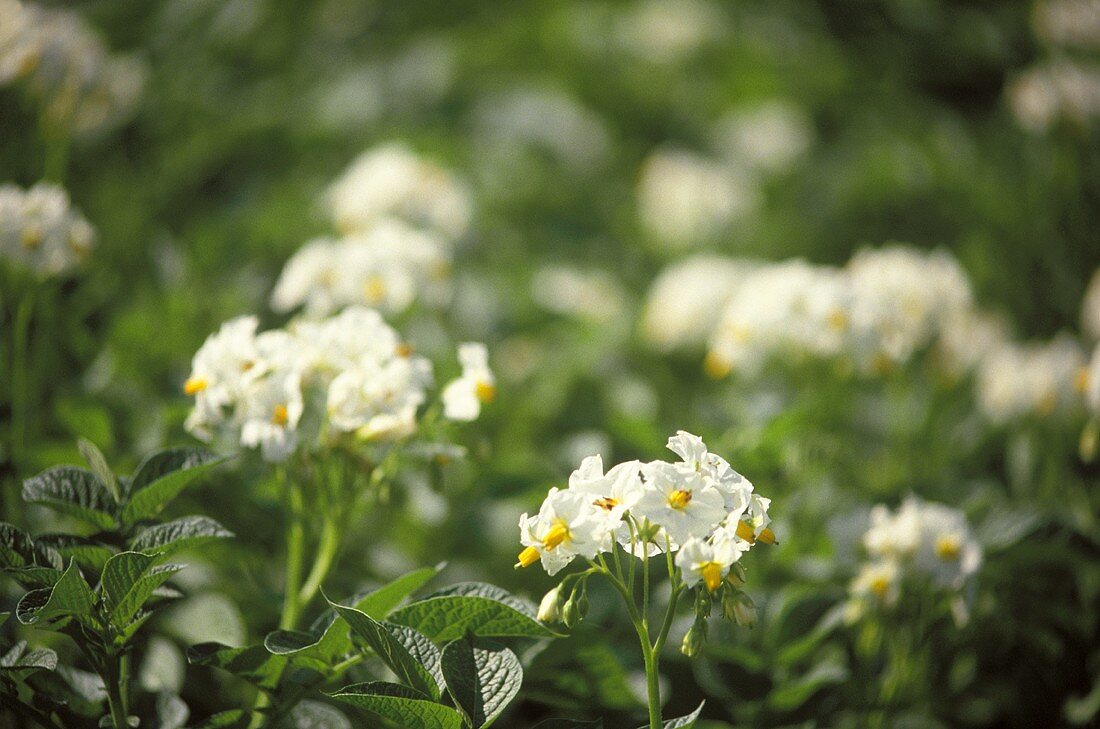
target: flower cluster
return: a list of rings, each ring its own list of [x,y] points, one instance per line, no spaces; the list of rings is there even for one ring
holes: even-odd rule
[[[871,512],[871,523],[863,538],[863,545],[870,558],[860,569],[850,586],[849,618],[856,619],[871,607],[889,608],[896,605],[907,580],[924,580],[941,589],[960,591],[977,571],[982,561],[982,551],[963,513],[942,504],[927,502],[911,495],[894,513],[884,505],[877,505]]]
[[[592,561],[620,545],[627,553],[642,557],[659,553],[675,554],[675,565],[681,570],[683,582],[690,587],[702,582],[711,594],[718,589],[734,564],[756,542],[774,543],[774,536],[768,528],[770,500],[754,492],[753,485],[718,455],[710,453],[701,438],[680,430],[667,445],[682,461],[623,462],[604,472],[601,456],[587,457],[570,476],[567,489],[552,488],[537,513],[520,517],[521,552],[518,565],[528,566],[539,560],[550,576],[556,574],[578,557]]]
[[[85,261],[95,244],[95,231],[86,219],[72,207],[66,190],[48,183],[38,183],[27,191],[12,185],[0,185],[0,255],[21,267],[35,272],[42,277],[58,276],[66,273]]]
[[[711,339],[706,369],[717,377],[733,371],[751,375],[759,372],[768,359],[794,354],[825,358],[845,357],[863,372],[885,371],[910,359],[914,353],[930,345],[955,312],[968,310],[972,300],[968,279],[953,257],[942,251],[928,253],[896,245],[859,251],[844,268],[811,265],[799,259],[766,265],[753,269],[736,285]]]
[[[227,439],[247,448],[259,448],[265,461],[283,461],[304,443],[306,433],[325,446],[343,438],[366,442],[395,440],[415,433],[419,408],[426,403],[433,378],[431,362],[415,353],[375,310],[353,306],[328,320],[292,322],[287,328],[257,332],[258,318],[246,316],[231,320],[210,336],[194,356],[191,374],[183,386],[186,393],[195,397],[195,406],[185,425],[200,440]],[[491,399],[494,391],[484,346],[464,344],[460,350],[464,373],[445,390],[444,407],[452,419],[471,420],[479,415],[480,403]]]
[[[70,129],[77,135],[95,135],[125,121],[133,111],[143,88],[146,74],[144,66],[133,58],[111,55],[96,34],[75,13],[48,9],[16,0],[0,0],[0,86],[21,81],[44,105],[44,116],[53,126]]]
[[[301,307],[310,316],[331,315],[346,306],[363,305],[393,313],[402,312],[418,299],[437,304],[448,298],[453,242],[466,232],[471,214],[470,199],[464,188],[445,171],[422,159],[401,145],[389,144],[362,155],[330,189],[328,197],[331,212],[343,238],[318,238],[307,243],[287,262],[271,297],[274,310],[285,312]]]
[[[1067,335],[1061,335],[1048,342],[1023,343],[1004,342],[990,351],[979,364],[977,384],[977,402],[982,413],[993,423],[1002,424],[1030,417],[1046,417],[1073,412],[1080,409],[1081,392],[1086,389],[1085,375],[1083,370],[1086,360],[1080,345]]]

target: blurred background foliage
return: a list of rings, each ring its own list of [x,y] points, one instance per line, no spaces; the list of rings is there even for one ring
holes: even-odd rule
[[[402,491],[360,524],[328,591],[342,595],[413,566],[447,560],[449,577],[487,579],[536,598],[552,584],[538,571],[513,573],[517,518],[593,450],[612,460],[661,457],[664,439],[678,427],[697,432],[772,498],[781,546],[753,552],[748,587],[762,611],[756,630],[715,630],[701,661],[668,660],[669,717],[687,713],[705,697],[707,726],[1045,726],[1095,723],[1100,702],[1100,549],[1096,468],[1076,453],[1084,415],[991,428],[980,423],[967,385],[947,390],[919,363],[872,381],[839,377],[826,365],[775,366],[758,378],[708,379],[699,352],[656,352],[638,333],[645,292],[662,268],[692,252],[842,265],[861,247],[895,241],[950,250],[965,268],[981,307],[1004,314],[1020,339],[1077,333],[1082,296],[1100,261],[1100,156],[1093,99],[1034,120],[1013,96],[1014,84],[1053,59],[1095,69],[1096,48],[1062,47],[1043,32],[1034,3],[985,0],[684,1],[452,3],[258,0],[99,1],[63,4],[86,18],[113,51],[141,58],[148,72],[134,116],[115,131],[69,143],[60,169],[43,167],[56,153],[39,132],[39,108],[16,86],[0,87],[0,178],[26,187],[47,176],[62,184],[100,235],[87,271],[53,286],[32,327],[35,362],[25,453],[5,453],[4,478],[10,485],[52,463],[76,460],[75,436],[89,437],[123,471],[159,445],[192,442],[181,426],[190,406],[181,389],[193,352],[223,320],[251,311],[278,325],[266,301],[284,263],[306,240],[331,230],[320,202],[326,188],[362,150],[398,139],[464,178],[473,191],[475,220],[455,262],[455,300],[445,313],[414,307],[395,323],[412,338],[445,327],[453,340],[486,340],[501,383],[497,401],[464,436],[471,456]],[[245,458],[172,508],[211,514],[240,536],[185,573],[193,596],[160,628],[162,661],[187,674],[184,695],[196,717],[233,705],[242,688],[204,669],[178,666],[181,648],[197,640],[254,641],[277,621],[281,513],[273,485]],[[834,618],[856,566],[858,537],[872,503],[895,504],[909,492],[963,508],[987,550],[968,624],[897,622],[848,627]],[[639,185],[654,150],[680,149],[719,159],[735,140],[728,120],[778,104],[796,131],[742,179],[743,207],[703,239],[673,246],[639,215]],[[631,635],[608,595],[595,593],[591,617],[573,636],[532,655],[522,701],[504,723],[511,727],[564,710],[617,727],[639,723],[639,667],[630,660]],[[610,281],[587,310],[538,290],[548,265],[599,273]],[[883,640],[915,634],[909,668],[918,676],[890,694]],[[5,282],[3,327],[11,327],[20,284]],[[19,513],[9,487],[4,510]]]

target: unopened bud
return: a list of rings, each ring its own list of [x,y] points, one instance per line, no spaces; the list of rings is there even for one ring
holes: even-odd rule
[[[574,600],[578,613],[579,618],[582,619],[587,616],[589,608],[589,601],[587,597],[586,589],[582,589],[580,593],[576,595]]]
[[[742,627],[753,627],[757,621],[757,614],[755,606],[751,598],[743,592],[734,592],[723,596],[723,611],[727,619],[732,620]]]
[[[710,593],[702,589],[697,591],[694,609],[696,616],[705,618],[711,615],[712,601]]]
[[[1100,445],[1100,423],[1095,419],[1091,419],[1086,425],[1081,435],[1079,445],[1079,452],[1081,460],[1087,463],[1092,462],[1097,455],[1098,445]]]
[[[562,621],[568,629],[572,629],[581,618],[580,612],[575,598],[571,597],[565,604],[562,610]]]
[[[561,619],[561,604],[560,585],[547,592],[540,603],[537,615],[537,619],[544,623],[552,623]]]
[[[726,579],[733,587],[740,587],[745,583],[747,576],[744,567],[739,563],[734,563],[730,568],[729,572]]]
[[[684,637],[681,646],[681,652],[688,657],[693,657],[699,654],[705,644],[707,635],[707,626],[705,620],[696,620]]]

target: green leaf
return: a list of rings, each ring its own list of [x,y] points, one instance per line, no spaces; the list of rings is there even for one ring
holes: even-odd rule
[[[216,521],[204,516],[188,516],[179,519],[150,527],[140,532],[130,543],[131,549],[141,552],[159,552],[161,557],[216,539],[235,536]]]
[[[464,583],[408,605],[393,612],[390,616],[391,621],[412,627],[423,633],[433,642],[442,643],[457,639],[468,633],[484,637],[523,637],[544,638],[558,635],[537,621],[533,608],[510,594],[493,586],[476,583]]]
[[[45,545],[41,544],[13,525],[6,522],[0,522],[0,568],[16,568],[32,565],[47,566],[61,569],[64,564],[59,554]]]
[[[189,662],[195,665],[216,667],[241,677],[264,689],[270,690],[276,688],[288,658],[281,655],[274,655],[261,645],[238,648],[233,648],[217,643],[201,643],[188,648],[187,655]]]
[[[74,562],[70,561],[69,566],[52,588],[36,590],[26,593],[19,602],[16,612],[18,620],[24,624],[33,624],[43,620],[51,620],[61,617],[72,616],[78,619],[91,617],[96,598]]]
[[[355,608],[329,603],[349,625],[353,633],[363,639],[385,664],[402,680],[411,687],[435,699],[439,698],[442,688],[442,676],[439,651],[433,643],[413,628],[379,622]]]
[[[114,472],[109,466],[103,454],[95,444],[84,438],[80,438],[77,443],[78,449],[92,471],[106,487],[112,496],[116,504],[122,500],[122,493],[118,479]]]
[[[194,726],[193,729],[245,729],[250,726],[252,719],[252,712],[244,710],[229,710],[212,715],[200,724]]]
[[[99,529],[110,530],[117,524],[114,515],[115,504],[106,486],[91,472],[72,466],[57,466],[24,481],[22,489],[23,499],[30,503],[38,503],[91,524]]]
[[[100,584],[109,618],[115,626],[121,628],[127,626],[155,590],[175,573],[182,569],[182,565],[167,565],[155,566],[157,556],[136,552],[122,552],[109,559],[104,567]]]
[[[41,670],[54,671],[57,666],[57,656],[54,651],[42,648],[27,650],[27,641],[21,641],[0,658],[0,678],[15,681],[21,681],[31,674]]]
[[[399,577],[387,584],[370,593],[355,603],[354,607],[377,620],[381,619],[387,616],[407,597],[425,584],[439,573],[445,565],[441,564],[436,566],[418,569]]]
[[[663,721],[662,726],[663,729],[689,729],[695,725],[704,706],[705,702],[704,700],[691,714],[680,717]],[[648,729],[648,725],[638,728],[641,729]]]
[[[586,721],[558,718],[552,718],[543,721],[533,727],[533,729],[602,729],[603,725],[601,720]]]
[[[767,705],[776,711],[787,712],[797,710],[813,697],[817,692],[830,685],[841,683],[849,679],[849,672],[841,662],[841,659],[823,661],[801,676],[792,677],[773,688],[767,697]]]
[[[28,566],[19,568],[8,568],[3,571],[15,581],[28,590],[52,587],[60,578],[62,574],[61,570],[50,567]]]
[[[519,691],[523,677],[523,671],[518,659],[511,650],[495,642],[468,636],[446,646],[443,652],[441,665],[448,692],[475,729],[486,727],[496,720]]]
[[[154,517],[192,481],[201,476],[225,459],[203,448],[180,448],[163,451],[150,456],[139,466],[129,483],[128,498],[122,510],[121,517],[123,522],[129,524]]]
[[[371,682],[348,686],[330,696],[335,699],[377,715],[407,729],[463,729],[463,717],[455,710],[430,700],[427,696],[407,687],[385,682]]]
[[[100,573],[106,561],[116,553],[111,547],[90,537],[84,537],[66,534],[46,534],[36,536],[36,543],[49,549],[60,555],[63,560],[75,559],[81,569],[90,573]]]

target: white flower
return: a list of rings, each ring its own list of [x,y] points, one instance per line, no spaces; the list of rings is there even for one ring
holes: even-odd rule
[[[637,190],[639,218],[644,229],[657,244],[667,249],[683,249],[722,234],[737,220],[756,207],[758,200],[756,188],[752,180],[737,168],[682,150],[661,150],[651,155],[643,164]]]
[[[716,326],[726,304],[737,291],[741,281],[758,263],[751,261],[730,259],[709,255],[702,255],[686,259],[664,270],[653,283],[648,292],[641,322],[641,335],[656,348],[667,351],[679,348],[700,346],[704,344]]]
[[[479,416],[482,404],[492,402],[496,395],[495,379],[488,365],[488,354],[485,345],[480,343],[462,343],[458,349],[458,358],[462,368],[461,376],[447,385],[443,390],[444,416],[452,420],[473,421]]]
[[[676,546],[693,537],[706,537],[726,516],[722,494],[699,475],[665,462],[656,461],[644,464],[642,470],[645,486],[643,495],[631,512],[636,516],[662,528]],[[662,548],[666,545],[657,543]]]
[[[977,400],[980,411],[992,422],[999,425],[1024,418],[1062,416],[1079,407],[1082,383],[1081,373],[1086,361],[1080,346],[1072,337],[1063,334],[1047,343],[1020,344],[1007,342],[993,350],[979,365],[977,383]]]
[[[865,603],[880,604],[889,607],[897,603],[900,591],[900,577],[898,565],[895,561],[887,559],[863,564],[849,587],[849,594],[861,604],[852,606],[856,610],[862,610]]]
[[[619,526],[624,514],[638,503],[643,494],[642,465],[639,461],[631,461],[618,464],[604,474],[603,469],[602,458],[598,455],[585,458],[578,469],[569,476],[568,486],[569,490],[590,495],[593,504],[608,513],[610,523],[615,527]]]
[[[329,206],[339,229],[345,233],[367,229],[382,217],[393,216],[435,230],[452,239],[461,237],[468,228],[472,215],[470,195],[465,186],[444,169],[420,157],[400,143],[390,143],[368,151],[359,157],[332,186],[328,195]]]
[[[525,548],[519,555],[519,565],[526,566],[540,559],[548,574],[553,576],[578,556],[591,560],[610,546],[611,527],[606,512],[593,504],[590,495],[577,491],[552,488],[537,514],[531,517],[524,513],[520,518],[521,542]]]
[[[71,204],[67,192],[62,188],[49,183],[39,183],[25,191],[13,185],[0,185],[0,255],[44,278],[65,274],[86,261],[95,243],[95,232],[89,223]]]
[[[270,374],[262,377],[250,379],[241,396],[241,406],[239,410],[241,444],[246,447],[260,447],[263,459],[276,462],[285,460],[297,447],[297,427],[304,409],[300,374],[296,372]]]
[[[549,266],[538,269],[531,282],[532,298],[537,305],[546,310],[558,314],[570,316],[583,320],[605,323],[613,321],[619,317],[625,305],[625,297],[617,280],[607,272],[576,269],[562,266]]]
[[[668,440],[667,448],[681,457],[683,464],[688,470],[699,474],[722,495],[727,517],[739,518],[749,508],[752,496],[753,487],[751,483],[731,467],[725,459],[708,451],[707,447],[701,438],[685,431],[679,431]],[[764,523],[761,530],[768,524]]]
[[[242,316],[224,323],[215,334],[209,336],[193,357],[191,373],[184,385],[184,393],[195,397],[195,409],[188,421],[187,428],[200,437],[208,439],[211,435],[211,427],[220,423],[224,417],[223,410],[233,404],[242,393],[246,379],[252,376],[259,357],[259,352],[256,346],[256,329],[258,325],[258,318],[254,316]]]
[[[365,359],[359,365],[338,374],[329,385],[326,406],[330,422],[336,431],[355,432],[363,440],[389,440],[404,437],[413,433],[416,427],[416,412],[426,399],[425,388],[430,379],[430,370],[425,359],[412,357],[394,357],[384,361]]]
[[[718,589],[733,563],[739,560],[741,556],[752,545],[742,540],[717,537],[711,542],[698,538],[689,539],[680,548],[675,559],[676,566],[680,568],[685,586],[692,587],[702,581],[707,590],[712,593]]]
[[[863,538],[863,543],[868,553],[877,558],[901,558],[911,556],[919,547],[921,536],[921,526],[919,509],[916,501],[906,500],[895,515],[884,505],[877,505],[872,508],[870,515],[871,524]]]
[[[735,110],[720,121],[715,132],[716,142],[731,160],[745,162],[752,166],[768,172],[780,172],[789,168],[809,147],[814,139],[811,122],[800,108],[786,102],[775,100],[754,107]]]

